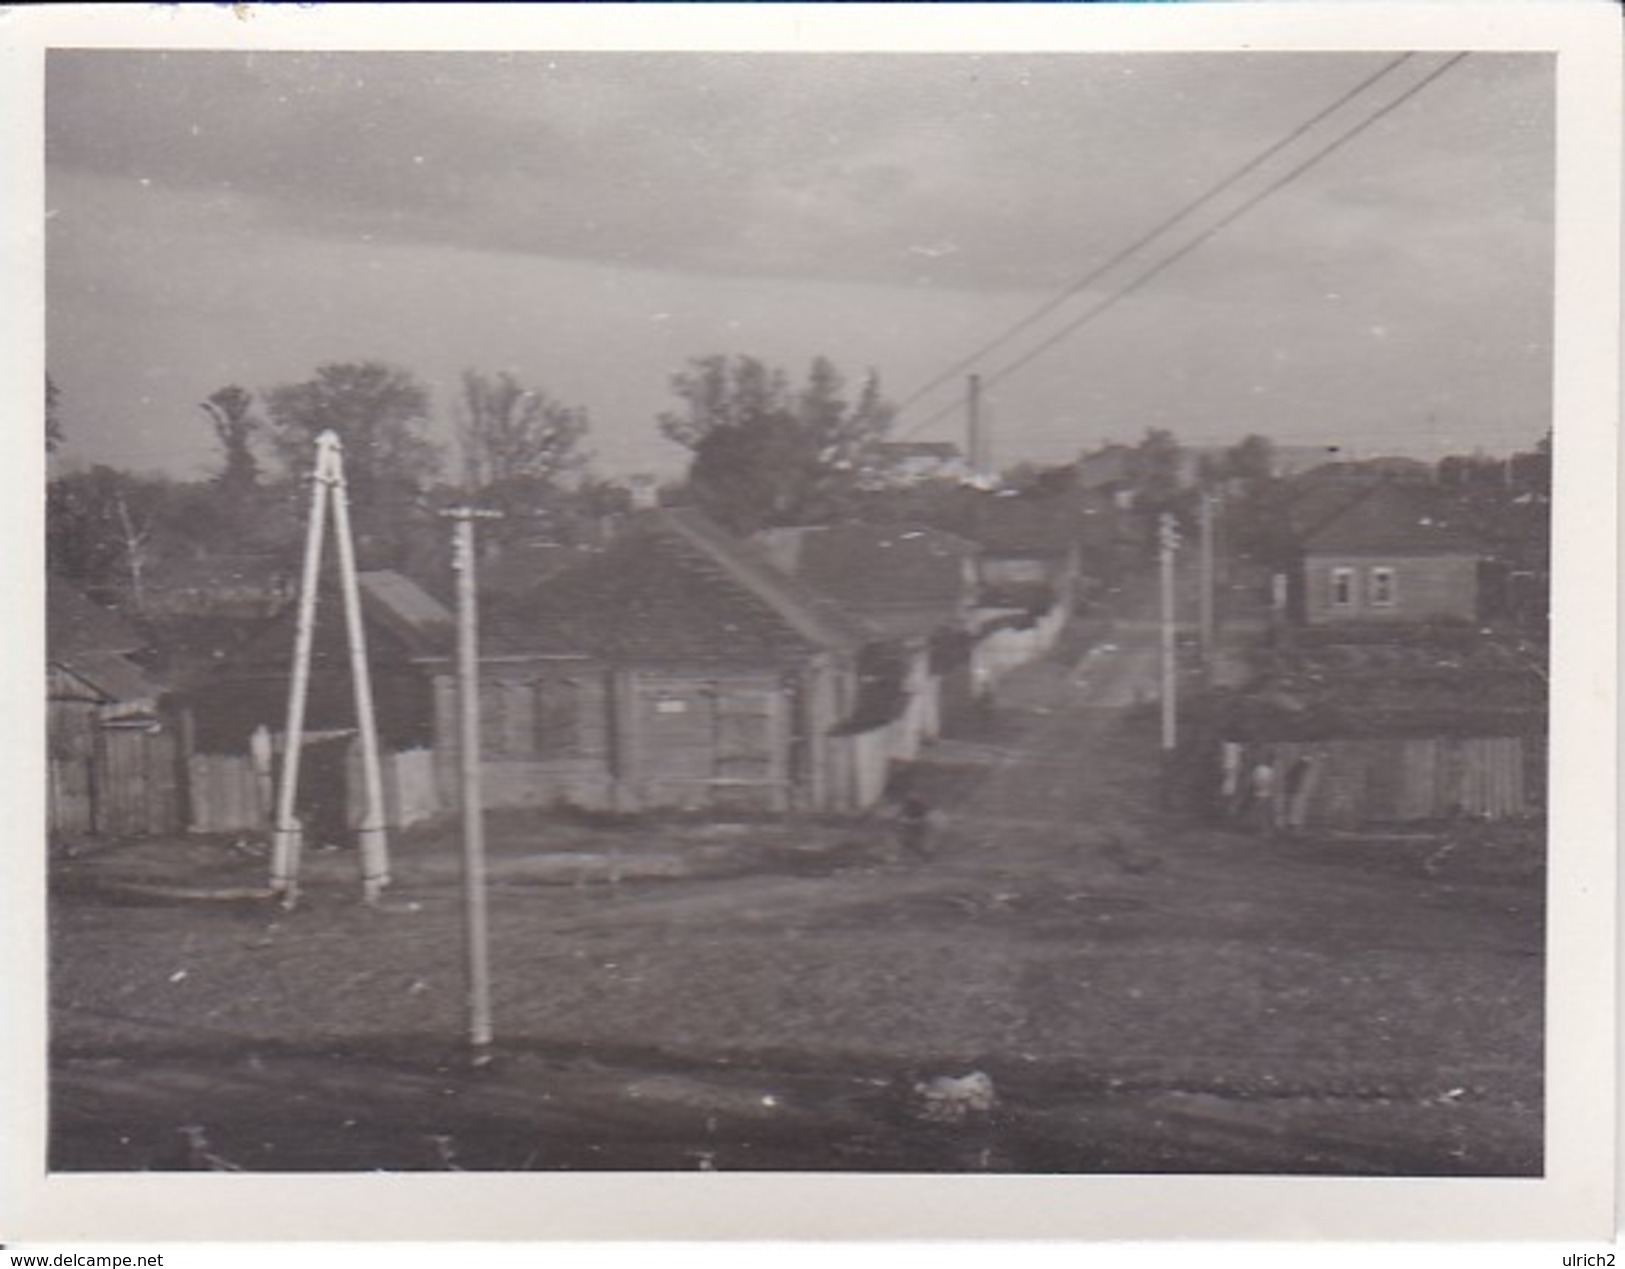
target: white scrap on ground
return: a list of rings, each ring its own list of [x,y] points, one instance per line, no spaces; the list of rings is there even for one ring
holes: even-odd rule
[[[963,1076],[943,1076],[915,1082],[913,1090],[920,1103],[920,1117],[935,1122],[959,1122],[973,1114],[984,1114],[993,1110],[998,1101],[991,1077],[979,1070]]]

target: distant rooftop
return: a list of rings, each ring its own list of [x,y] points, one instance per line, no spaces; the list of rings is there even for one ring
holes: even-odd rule
[[[492,654],[587,655],[615,660],[712,664],[775,664],[809,651],[855,650],[878,633],[835,601],[774,566],[764,547],[733,537],[693,508],[647,511],[634,517],[626,533],[605,550],[523,594],[492,602],[484,645]]]
[[[1400,553],[1453,553],[1480,551],[1481,541],[1449,499],[1431,486],[1390,483],[1375,486],[1351,500],[1304,536],[1304,550],[1322,554],[1387,552]]]
[[[940,441],[883,441],[876,443],[874,448],[879,452],[891,457],[916,457],[949,460],[956,460],[962,457],[962,450],[955,443]]]

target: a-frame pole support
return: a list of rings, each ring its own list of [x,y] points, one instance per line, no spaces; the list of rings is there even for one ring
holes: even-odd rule
[[[329,455],[338,443],[332,432],[324,432],[318,439],[298,607],[295,646],[272,839],[271,889],[282,896],[283,905],[292,909],[297,900],[297,880],[303,843],[302,828],[295,814],[318,589],[327,505],[327,478]]]
[[[318,436],[311,508],[305,549],[281,771],[272,836],[272,888],[290,910],[296,904],[303,835],[296,810],[306,705],[308,696],[320,570],[328,503],[331,499],[360,740],[366,801],[359,834],[365,900],[373,903],[389,880],[381,773],[372,694],[340,443],[330,429]]]

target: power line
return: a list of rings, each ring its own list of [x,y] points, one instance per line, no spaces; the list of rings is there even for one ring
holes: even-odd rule
[[[1134,293],[1174,264],[1193,252],[1245,214],[1425,89],[1469,55],[1461,51],[1429,74],[1227,214],[1186,244],[1147,269],[1116,292],[1104,298],[1053,335],[998,371],[983,377],[982,386],[984,390],[1002,381]],[[959,408],[965,400],[963,396],[904,430],[897,439],[905,439]]]
[[[899,411],[907,408],[959,374],[1088,287],[1131,256],[1226,191],[1324,120],[1398,68],[1415,54],[1406,51],[1386,64],[1234,171],[1062,291],[968,355],[964,356],[903,400],[897,407]]]

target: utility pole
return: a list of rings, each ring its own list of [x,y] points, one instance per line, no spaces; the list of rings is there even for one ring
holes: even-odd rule
[[[984,443],[982,431],[981,375],[972,373],[968,378],[967,395],[967,459],[973,479],[983,475],[983,453]]]
[[[1210,669],[1215,652],[1215,587],[1214,498],[1210,492],[1203,491],[1200,504],[1200,552],[1199,637],[1204,665]]]
[[[389,881],[381,766],[354,547],[349,516],[347,486],[335,436],[331,477],[334,529],[340,564],[341,591],[346,619],[347,640],[360,739],[365,799],[365,806],[358,832],[358,847],[362,864],[365,901],[374,904]]]
[[[373,904],[389,881],[382,782],[372,694],[340,442],[335,432],[326,429],[318,436],[311,508],[304,554],[292,676],[286,718],[283,760],[272,835],[272,890],[281,894],[286,908],[296,905],[299,864],[303,846],[303,828],[295,816],[321,563],[329,501],[338,545],[340,576],[366,798],[359,835],[365,900]]]
[[[469,1037],[473,1065],[489,1063],[492,1034],[483,806],[481,785],[480,714],[475,529],[475,520],[497,518],[498,513],[461,507],[442,513],[454,521],[453,561],[457,576],[457,651],[460,734],[459,748],[464,861],[465,923],[467,945]]]
[[[295,817],[319,574],[327,504],[327,490],[323,478],[329,444],[337,441],[331,432],[324,432],[317,440],[317,461],[312,483],[312,498],[304,551],[293,666],[284,733],[283,754],[272,839],[271,889],[283,896],[283,904],[291,909],[297,899],[297,875],[302,844],[302,829]]]
[[[1171,513],[1165,512],[1160,517],[1159,530],[1161,601],[1161,747],[1165,754],[1176,749],[1177,737],[1176,710],[1177,652],[1175,616],[1174,559],[1180,543],[1177,522]]]

